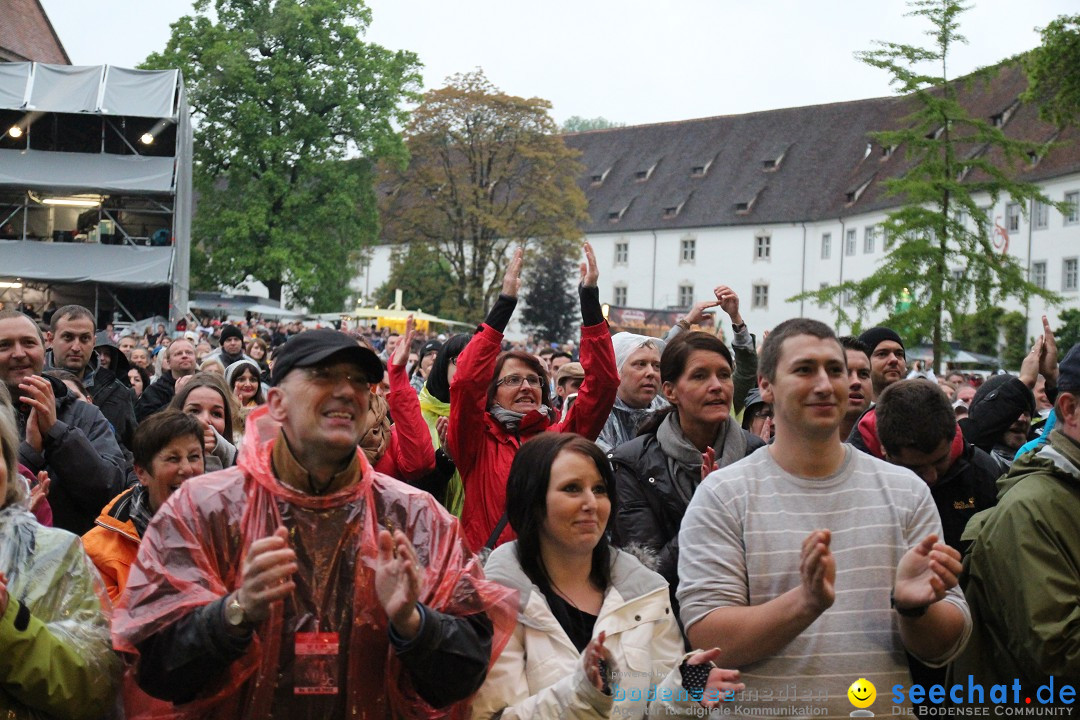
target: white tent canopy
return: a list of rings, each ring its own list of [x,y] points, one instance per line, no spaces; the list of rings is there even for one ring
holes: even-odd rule
[[[32,241],[0,241],[0,273],[3,277],[25,281],[40,281],[55,284],[78,283],[98,283],[131,287],[148,287],[168,285],[172,258],[172,247],[138,247],[44,243]]]
[[[0,108],[59,113],[95,113],[103,115],[166,118],[177,122],[180,98],[178,90],[180,75],[178,70],[156,71],[139,70],[109,66],[69,66],[24,62],[0,64]]]

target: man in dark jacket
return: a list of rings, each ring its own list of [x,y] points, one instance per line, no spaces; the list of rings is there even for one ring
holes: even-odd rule
[[[36,325],[24,315],[10,310],[0,312],[0,377],[15,400],[18,426],[22,439],[19,449],[19,461],[34,473],[47,469],[51,480],[49,501],[53,511],[55,526],[80,534],[89,529],[103,506],[124,488],[126,463],[108,422],[95,406],[75,399],[62,382],[41,375],[45,359],[44,339]]]
[[[72,373],[81,380],[89,395],[113,428],[118,443],[129,448],[136,423],[134,408],[135,397],[126,383],[127,361],[110,340],[95,348],[95,321],[91,311],[79,305],[68,305],[58,309],[52,318],[47,339],[51,349],[46,354],[45,369],[61,369]],[[103,366],[99,360],[98,353],[110,351],[99,349],[106,344],[119,359],[113,359],[110,367]]]
[[[139,421],[167,406],[175,394],[175,383],[178,378],[195,373],[197,369],[195,349],[190,341],[182,339],[174,341],[165,351],[169,366],[153,383],[146,388],[135,405],[135,415]]]

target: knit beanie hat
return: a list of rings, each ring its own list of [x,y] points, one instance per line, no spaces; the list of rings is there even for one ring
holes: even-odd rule
[[[889,340],[896,342],[903,348],[904,344],[900,336],[890,328],[878,326],[867,330],[860,334],[858,339],[866,345],[868,349],[868,354],[872,355],[877,345],[884,341]]]
[[[243,333],[237,325],[227,324],[222,327],[220,333],[219,340],[222,344],[227,340],[234,337],[243,340]]]

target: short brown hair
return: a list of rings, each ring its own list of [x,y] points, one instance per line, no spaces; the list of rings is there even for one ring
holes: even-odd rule
[[[793,318],[782,322],[770,332],[764,343],[759,357],[758,374],[771,382],[775,382],[776,373],[781,353],[783,342],[792,337],[800,335],[808,335],[821,339],[830,339],[836,341],[842,352],[843,349],[833,329],[819,321],[807,318]]]
[[[502,353],[498,356],[491,381],[489,385],[487,396],[487,408],[492,407],[497,389],[499,376],[502,368],[507,360],[514,359],[524,363],[537,373],[541,380],[542,402],[543,406],[550,406],[550,390],[547,372],[540,361],[535,355],[519,350],[510,350]]]
[[[196,439],[201,445],[203,440],[202,426],[198,419],[191,415],[172,409],[168,409],[149,416],[140,423],[134,435],[131,448],[135,465],[149,471],[154,458],[162,449],[176,438],[190,436]]]
[[[61,307],[54,313],[50,321],[49,327],[51,332],[56,333],[60,320],[67,319],[77,320],[84,317],[90,320],[95,331],[97,328],[96,319],[89,309],[83,306],[75,304],[70,304]]]

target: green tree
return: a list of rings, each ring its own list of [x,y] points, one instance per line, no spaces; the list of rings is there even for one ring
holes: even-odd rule
[[[909,165],[900,175],[884,180],[885,191],[904,203],[883,222],[887,255],[869,277],[797,296],[835,307],[839,324],[850,322],[841,300],[850,293],[861,319],[871,307],[895,308],[901,295],[911,291],[911,306],[903,312],[903,320],[921,335],[930,335],[936,368],[941,364],[948,318],[962,313],[969,302],[986,308],[1012,296],[1026,303],[1033,294],[1055,303],[1058,296],[1029,282],[1023,267],[1014,258],[994,249],[992,237],[993,224],[976,200],[989,196],[994,204],[1004,195],[1026,207],[1031,199],[1049,202],[1036,185],[1016,180],[1014,169],[1022,166],[1029,153],[1043,153],[1047,148],[1007,137],[998,126],[968,113],[957,98],[962,88],[993,81],[994,69],[977,72],[961,82],[950,80],[948,61],[955,44],[966,41],[958,32],[957,18],[966,8],[954,0],[912,0],[912,14],[929,20],[932,45],[926,48],[880,41],[877,49],[856,54],[862,62],[889,72],[899,92],[906,95],[911,108],[898,129],[871,133],[880,146],[902,150]],[[951,273],[953,267],[963,267],[963,286],[954,284]],[[993,158],[999,155],[1005,159],[1000,168]],[[971,218],[974,229],[964,222],[964,214]]]
[[[570,133],[613,128],[624,127],[626,123],[615,122],[600,116],[593,118],[585,118],[580,116],[574,115],[565,120],[560,129],[561,133]]]
[[[1002,315],[999,322],[1004,338],[1004,345],[1001,350],[1000,356],[1004,367],[1014,369],[1019,369],[1031,343],[1027,336],[1027,321],[1023,314],[1018,311],[1011,311]]]
[[[1039,103],[1041,117],[1060,126],[1075,125],[1080,119],[1080,15],[1059,16],[1041,31],[1042,45],[1024,56],[1024,65],[1028,75],[1029,87],[1024,96],[1025,101]]]
[[[408,309],[420,309],[447,319],[459,319],[460,310],[453,301],[453,281],[448,264],[431,245],[421,242],[414,242],[398,246],[392,250],[389,277],[374,293],[374,302],[383,308],[394,302],[396,289],[402,290],[404,303]]]
[[[454,301],[468,314],[468,320],[480,319],[497,295],[509,257],[509,249],[518,245],[555,244],[568,249],[580,236],[587,203],[576,181],[581,169],[575,152],[563,143],[549,114],[550,103],[543,99],[513,97],[496,89],[480,71],[451,77],[448,86],[427,92],[411,117],[404,136],[412,159],[405,170],[385,163],[381,197],[384,237],[393,242],[431,242],[449,265],[454,281]]]
[[[419,87],[418,62],[411,52],[394,52],[362,40],[372,16],[361,0],[284,0],[253,2],[243,0],[195,0],[194,13],[175,22],[167,48],[144,61],[147,68],[181,68],[187,84],[196,130],[194,184],[200,198],[192,231],[198,248],[192,265],[200,282],[217,286],[241,285],[249,277],[264,283],[276,300],[286,288],[294,301],[325,312],[341,309],[360,251],[377,237],[377,212],[373,189],[373,161],[389,157],[404,159],[404,147],[392,124],[405,121],[400,105]],[[363,160],[343,161],[353,155]]]
[[[557,251],[553,252],[543,252],[531,263],[527,275],[528,289],[524,297],[527,306],[522,312],[522,320],[524,328],[550,342],[563,342],[570,339],[576,326],[580,323],[579,302],[576,292],[577,268],[576,256]]]
[[[1002,308],[995,306],[981,309],[969,314],[958,313],[952,317],[952,339],[960,344],[961,348],[968,351],[986,355],[999,356],[999,333],[1001,321],[1006,312]]]
[[[1061,311],[1059,315],[1059,327],[1053,330],[1061,359],[1076,344],[1080,341],[1080,309],[1070,308]]]

